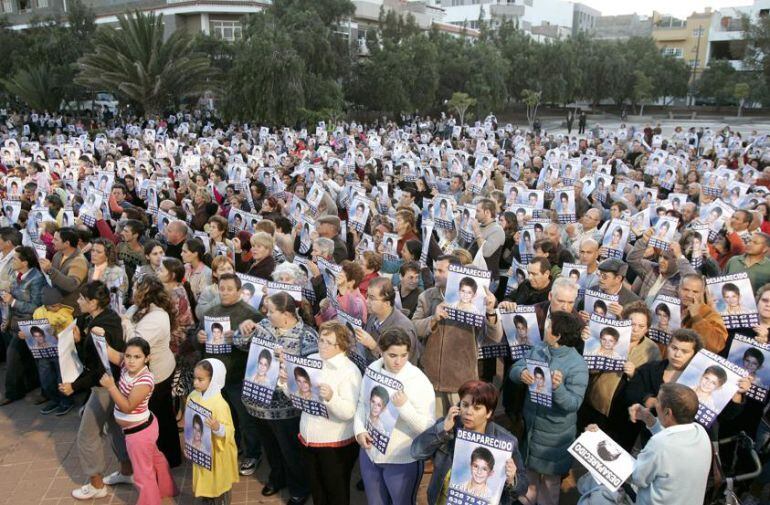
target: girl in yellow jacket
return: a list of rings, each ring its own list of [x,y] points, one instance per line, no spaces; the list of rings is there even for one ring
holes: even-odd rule
[[[233,484],[239,481],[237,458],[237,449],[235,441],[235,430],[229,407],[220,392],[225,383],[226,369],[223,363],[216,359],[207,359],[199,362],[194,369],[194,391],[188,396],[186,411],[188,415],[197,409],[189,407],[191,403],[196,403],[210,412],[211,416],[204,421],[211,431],[211,443],[203,445],[210,447],[211,471],[198,464],[193,464],[193,490],[195,496],[203,499],[204,503],[212,505],[226,505],[230,503],[230,493]],[[185,452],[190,458],[196,446],[196,422],[192,423],[192,439],[188,441],[188,427],[186,421]],[[197,426],[198,431],[202,431],[202,426]]]

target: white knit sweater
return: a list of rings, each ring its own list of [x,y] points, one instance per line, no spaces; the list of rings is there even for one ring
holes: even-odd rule
[[[332,398],[328,401],[323,401],[329,415],[329,419],[303,412],[300,421],[300,434],[305,443],[310,446],[335,446],[339,442],[354,439],[353,424],[362,379],[359,368],[342,353],[324,362],[320,377],[319,384],[326,384],[333,390]],[[312,354],[309,358],[321,359],[318,354]]]
[[[434,424],[435,396],[432,384],[422,371],[410,363],[406,364],[398,374],[393,374],[385,370],[382,357],[369,365],[372,370],[379,373],[396,379],[402,383],[407,400],[405,404],[398,408],[399,415],[384,455],[372,446],[367,453],[372,462],[379,464],[401,464],[410,463],[415,461],[410,454],[411,441]],[[365,421],[365,405],[370,400],[366,397],[366,393],[361,387],[355,418],[354,428],[356,435],[366,432]]]

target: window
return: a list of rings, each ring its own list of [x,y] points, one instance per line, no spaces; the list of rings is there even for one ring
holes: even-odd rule
[[[216,37],[228,41],[234,41],[242,38],[242,25],[240,21],[212,20],[210,23],[211,34]]]
[[[19,12],[25,12],[29,11],[31,7],[31,3],[30,0],[19,0]]]
[[[693,37],[697,38],[703,36],[705,32],[705,30],[701,27],[700,27],[693,30]]]
[[[47,8],[48,6],[48,0],[36,0],[37,8],[43,9],[41,8]]]
[[[663,56],[672,56],[678,58],[682,58],[683,56],[683,49],[681,48],[664,48],[660,51]]]

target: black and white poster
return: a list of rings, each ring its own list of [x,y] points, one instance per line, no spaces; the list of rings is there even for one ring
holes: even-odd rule
[[[568,449],[569,453],[590,472],[595,481],[603,485],[612,491],[617,491],[633,472],[635,464],[635,459],[604,432],[600,429],[596,431],[586,431],[579,436]]]

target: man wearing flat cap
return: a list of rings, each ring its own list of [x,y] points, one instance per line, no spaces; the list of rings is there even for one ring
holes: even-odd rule
[[[601,291],[602,293],[610,295],[618,295],[618,301],[608,305],[608,311],[618,317],[622,316],[623,306],[632,302],[640,300],[640,297],[631,291],[624,283],[628,267],[624,261],[614,258],[609,258],[598,264],[598,283],[588,289]],[[587,314],[584,309],[581,312],[581,317],[587,321]]]

